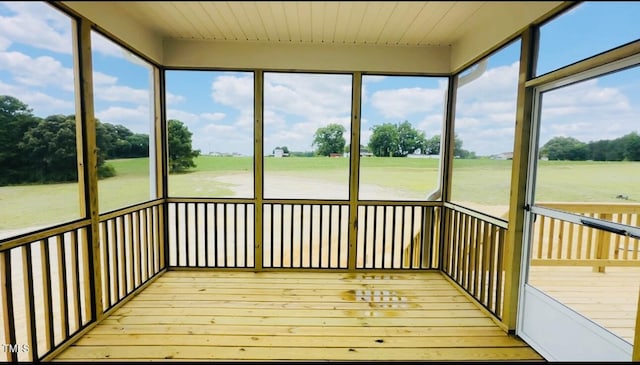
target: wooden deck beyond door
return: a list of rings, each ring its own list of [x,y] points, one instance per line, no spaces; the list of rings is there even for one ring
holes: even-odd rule
[[[520,339],[508,335],[438,272],[404,273],[240,272],[204,271],[169,271],[54,359],[68,361],[125,360],[388,360],[544,360]]]

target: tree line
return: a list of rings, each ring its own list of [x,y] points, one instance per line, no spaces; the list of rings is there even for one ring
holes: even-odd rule
[[[539,153],[540,157],[545,157],[551,160],[567,160],[578,161],[583,160],[606,161],[640,161],[640,135],[636,132],[632,132],[621,137],[611,140],[603,140],[591,141],[587,143],[580,141],[572,137],[554,137],[544,144]]]
[[[43,118],[34,115],[28,105],[12,96],[0,95],[0,186],[16,184],[62,182],[78,181],[76,129],[76,115],[53,115]],[[123,125],[116,125],[96,120],[96,140],[98,160],[98,178],[114,177],[116,170],[105,161],[112,159],[149,157],[149,135],[133,132]],[[191,149],[191,133],[182,122],[175,120],[169,121],[170,150],[173,154],[170,158],[170,172],[181,171],[195,166],[192,159],[200,153]]]
[[[423,131],[416,130],[409,121],[405,121],[401,123],[385,123],[376,125],[371,128],[372,133],[367,146],[361,146],[361,151],[365,148],[375,156],[380,157],[404,157],[414,153],[426,155],[438,155],[440,151],[440,134],[427,139]],[[312,146],[316,146],[316,155],[327,156],[333,153],[341,153],[347,146],[344,136],[345,128],[338,124],[331,124],[317,129]],[[454,141],[454,156],[461,158],[476,158],[475,153],[462,148],[462,142],[456,134]]]

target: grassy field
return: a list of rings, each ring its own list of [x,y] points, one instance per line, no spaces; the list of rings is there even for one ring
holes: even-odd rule
[[[640,162],[591,162],[541,161],[538,172],[537,201],[631,202],[640,200]],[[79,217],[78,185],[74,183],[61,184],[33,185],[0,187],[0,231],[30,226],[46,225],[70,220]],[[503,206],[508,204],[511,161],[478,159],[474,160],[454,160],[453,201],[470,202],[482,205]],[[438,160],[428,159],[390,158],[361,158],[360,183],[412,193],[417,200],[425,196],[437,186],[438,176]],[[190,172],[169,175],[170,196],[189,196],[228,197],[234,195],[234,184],[215,180],[222,176],[236,175],[246,183],[252,184],[253,159],[249,157],[223,157],[201,156],[196,161],[197,167]],[[104,212],[147,200],[150,196],[148,159],[109,160],[116,170],[117,176],[99,181],[99,197],[100,211]],[[342,184],[348,181],[349,159],[320,157],[312,158],[280,158],[264,157],[264,175],[274,174]],[[628,196],[628,200],[616,199],[618,195]],[[376,197],[363,197],[369,200]]]

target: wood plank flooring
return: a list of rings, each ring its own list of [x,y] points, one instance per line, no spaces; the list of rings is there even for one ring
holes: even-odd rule
[[[634,267],[607,267],[605,273],[593,272],[592,267],[558,267],[532,266],[529,275],[529,283],[565,305],[588,318],[628,342],[632,344],[634,340],[640,282],[640,268]]]
[[[55,360],[73,361],[116,360],[201,360],[206,361],[359,360],[377,361],[420,360],[456,361],[467,360],[543,360],[538,354],[518,338],[508,335],[437,272],[368,274],[363,273],[271,272],[169,271],[151,285],[59,355]]]

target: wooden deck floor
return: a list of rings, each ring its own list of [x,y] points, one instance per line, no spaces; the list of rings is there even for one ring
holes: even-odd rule
[[[555,267],[533,266],[530,272],[529,283],[552,297],[628,342],[633,344],[638,304],[638,292],[640,288],[640,267],[607,267],[605,273],[593,272],[592,267]]]
[[[437,272],[417,273],[363,274],[296,272],[224,272],[170,271],[158,278],[155,282],[54,359],[68,361],[119,360],[254,360],[368,360],[379,361],[402,360],[543,360],[538,354],[519,339],[508,335]]]

